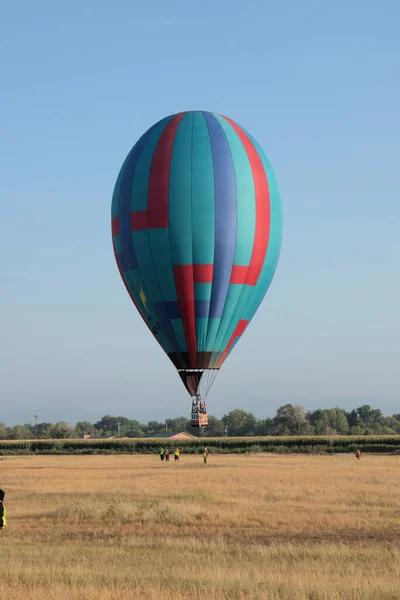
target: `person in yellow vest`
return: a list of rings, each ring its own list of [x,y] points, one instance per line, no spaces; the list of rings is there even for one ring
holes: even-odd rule
[[[209,454],[209,452],[207,448],[204,448],[203,456],[204,464],[208,463],[207,462],[207,458]]]
[[[6,526],[6,510],[4,505],[3,502],[5,496],[5,492],[4,491],[0,489],[0,528],[2,528]]]
[[[161,461],[164,461],[164,450],[165,449],[161,448],[159,453]]]
[[[179,447],[178,449],[177,447],[174,453],[174,458],[175,462],[179,461],[180,451]]]

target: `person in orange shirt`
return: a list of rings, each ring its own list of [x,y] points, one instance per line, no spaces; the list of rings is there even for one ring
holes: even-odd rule
[[[360,459],[361,455],[361,453],[359,449],[358,448],[355,455],[358,460]]]
[[[0,529],[4,528],[6,525],[6,510],[3,504],[4,496],[5,498],[5,493],[4,491],[0,489]]]

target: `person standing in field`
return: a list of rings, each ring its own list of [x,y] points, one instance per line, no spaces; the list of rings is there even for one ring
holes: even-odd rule
[[[361,455],[361,453],[359,449],[358,448],[355,454],[355,455],[358,461],[360,459]]]
[[[0,529],[4,528],[6,525],[6,510],[4,505],[3,502],[5,496],[5,492],[4,491],[0,489]]]
[[[164,450],[162,447],[160,450],[160,460],[163,461],[164,459]]]
[[[208,463],[207,462],[207,458],[209,454],[209,452],[207,448],[204,448],[203,456],[204,464]]]
[[[168,448],[165,452],[165,458],[166,462],[169,462],[169,458],[170,452]]]
[[[178,449],[177,447],[174,453],[174,458],[175,462],[179,462],[180,451],[179,447]]]

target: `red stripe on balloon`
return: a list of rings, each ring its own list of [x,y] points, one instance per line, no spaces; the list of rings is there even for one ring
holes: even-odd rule
[[[180,312],[190,359],[191,365],[194,368],[196,364],[196,339],[195,316],[194,286],[193,271],[193,265],[173,265],[175,284],[177,293]]]
[[[131,215],[131,230],[133,231],[144,230],[148,229],[148,211],[146,210],[142,210],[140,211],[132,212]]]
[[[230,283],[235,284],[244,284],[246,280],[246,277],[248,272],[249,266],[240,266],[234,265],[232,269],[230,281]]]
[[[170,166],[172,153],[176,132],[180,122],[185,113],[179,113],[170,120],[164,129],[160,137],[153,155],[150,172],[148,187],[148,228],[167,228],[169,225],[169,190]]]
[[[193,269],[194,283],[211,283],[213,279],[213,275],[214,265],[212,264],[194,264]]]
[[[257,151],[252,142],[245,132],[233,121],[226,117],[222,117],[232,126],[239,137],[244,147],[248,157],[252,171],[255,188],[256,208],[256,224],[252,255],[245,282],[246,285],[256,285],[264,263],[268,247],[270,231],[270,198],[268,182],[264,167],[261,159]]]
[[[218,362],[217,367],[218,368],[220,368],[236,338],[240,337],[242,335],[246,328],[249,322],[248,320],[240,320],[233,333],[221,357]]]
[[[117,235],[119,235],[119,217],[117,216],[112,218],[112,235],[113,237]]]

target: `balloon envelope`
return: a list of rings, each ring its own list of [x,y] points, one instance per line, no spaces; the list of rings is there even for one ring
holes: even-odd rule
[[[282,233],[281,199],[274,173],[263,151],[251,135],[230,119],[211,112],[191,111],[169,116],[153,125],[138,141],[128,155],[121,169],[114,190],[112,205],[112,231],[114,251],[121,276],[133,302],[147,325],[179,372],[183,382],[191,395],[195,395],[205,372],[218,370],[241,336],[258,308],[273,278],[280,252]]]

